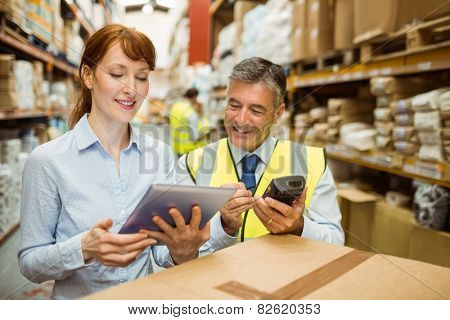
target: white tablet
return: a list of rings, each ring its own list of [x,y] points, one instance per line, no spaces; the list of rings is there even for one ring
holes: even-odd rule
[[[175,227],[175,223],[168,213],[169,209],[174,207],[179,209],[184,218],[186,223],[189,223],[192,215],[192,208],[195,204],[200,206],[202,215],[201,217],[200,228],[203,228],[206,224],[231,197],[235,193],[236,189],[230,188],[225,188],[177,185],[153,184],[149,189],[140,202],[119,231],[120,234],[126,234],[137,233],[140,229],[144,229],[154,231],[161,231],[159,227],[153,223],[152,219],[155,215],[159,216],[172,226]]]

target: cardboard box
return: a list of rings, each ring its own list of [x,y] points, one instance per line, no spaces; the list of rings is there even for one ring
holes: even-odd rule
[[[333,49],[333,13],[334,15],[333,9],[328,0],[308,0],[307,3],[307,25],[307,57],[315,57],[324,54]]]
[[[450,244],[450,232],[443,232],[426,228],[420,225],[416,221],[412,221],[413,225],[410,237],[409,249],[408,254],[408,258],[413,259],[448,267],[450,268],[450,256],[449,252]]]
[[[343,116],[347,116],[369,114],[372,112],[374,108],[372,104],[368,101],[362,99],[348,98],[332,98],[328,99],[327,106],[328,106],[329,114],[339,114]]]
[[[12,77],[14,73],[14,69],[15,57],[14,55],[6,54],[0,54],[0,78],[7,78]]]
[[[163,299],[167,300],[182,299],[343,299],[441,299],[450,296],[450,269],[420,262],[394,257],[358,251],[347,247],[328,244],[291,235],[267,235],[225,249],[156,274],[88,296],[86,299]]]
[[[8,108],[17,106],[18,103],[17,98],[17,94],[13,91],[0,91],[0,108],[2,107],[6,107]]]
[[[297,61],[307,57],[307,0],[299,0],[292,2],[292,26],[291,45],[292,49],[291,56],[291,61]]]
[[[10,77],[8,78],[0,78],[0,92],[6,91],[11,92],[15,92],[16,88],[16,80],[14,77]]]
[[[412,4],[410,0],[379,0],[375,1],[359,0],[355,0],[354,5],[354,35],[355,33],[354,43],[358,43],[399,30],[406,25],[416,20],[420,20],[424,19],[429,20],[442,16],[450,14],[450,3],[446,0],[416,0]]]
[[[389,95],[393,94],[400,95],[412,95],[424,92],[430,89],[432,84],[429,80],[424,80],[423,78],[415,77],[402,78],[398,77],[392,77],[374,77],[370,79],[370,89],[372,94],[376,96],[383,95]]]
[[[368,193],[356,189],[351,188],[347,189],[338,189],[339,204],[343,218],[342,226],[345,232],[346,240],[346,245],[353,248],[368,251],[372,251],[371,247],[372,225],[374,214],[374,207],[375,203],[378,199],[378,197]]]
[[[335,23],[334,32],[334,45],[335,49],[344,49],[352,47],[353,43],[354,19],[354,0],[336,0],[335,5],[335,15],[334,19]]]
[[[384,201],[380,201],[375,204],[375,212],[373,222],[372,237],[371,241],[373,249],[377,252],[402,257],[408,257],[409,247],[409,240],[413,227],[413,216],[411,211],[407,209],[397,207],[390,205]]]

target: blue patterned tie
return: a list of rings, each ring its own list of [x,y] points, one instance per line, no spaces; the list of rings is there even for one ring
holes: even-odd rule
[[[254,193],[256,186],[255,171],[260,159],[259,158],[258,156],[254,154],[250,154],[243,158],[242,161],[243,172],[241,181],[244,183],[247,189]]]

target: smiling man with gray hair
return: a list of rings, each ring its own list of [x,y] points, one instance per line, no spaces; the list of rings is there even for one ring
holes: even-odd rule
[[[211,237],[210,241],[224,243],[231,238],[242,241],[269,233],[276,234],[292,234],[312,239],[338,244],[344,244],[344,234],[340,224],[341,216],[336,197],[336,189],[332,175],[327,165],[326,156],[323,148],[312,147],[285,140],[278,140],[270,135],[270,130],[285,110],[284,98],[286,91],[286,77],[282,67],[262,58],[251,58],[241,62],[234,67],[230,76],[227,94],[227,103],[224,118],[226,130],[229,137],[190,152],[179,159],[177,178],[178,183],[205,186],[218,186],[234,187],[238,190],[212,220]],[[301,175],[306,179],[306,189],[290,206],[271,198],[260,198],[274,177]]]

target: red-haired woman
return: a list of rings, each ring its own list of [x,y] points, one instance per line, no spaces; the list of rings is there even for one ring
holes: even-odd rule
[[[109,25],[99,30],[88,39],[82,57],[79,74],[82,89],[80,98],[69,119],[71,130],[59,138],[40,146],[33,151],[24,169],[21,211],[21,248],[19,252],[20,271],[30,280],[36,282],[55,280],[52,298],[77,298],[120,283],[143,276],[153,271],[149,255],[151,251],[157,264],[168,267],[198,257],[199,247],[209,239],[209,225],[199,230],[200,208],[194,207],[192,220],[186,225],[178,210],[173,209],[169,212],[176,221],[180,222],[177,228],[168,227],[162,220],[156,221],[167,233],[164,238],[168,246],[152,246],[156,241],[141,233],[126,235],[116,234],[152,183],[174,183],[174,160],[170,148],[157,140],[138,134],[129,123],[146,97],[149,89],[149,74],[155,67],[156,52],[152,43],[144,34],[121,25]]]

